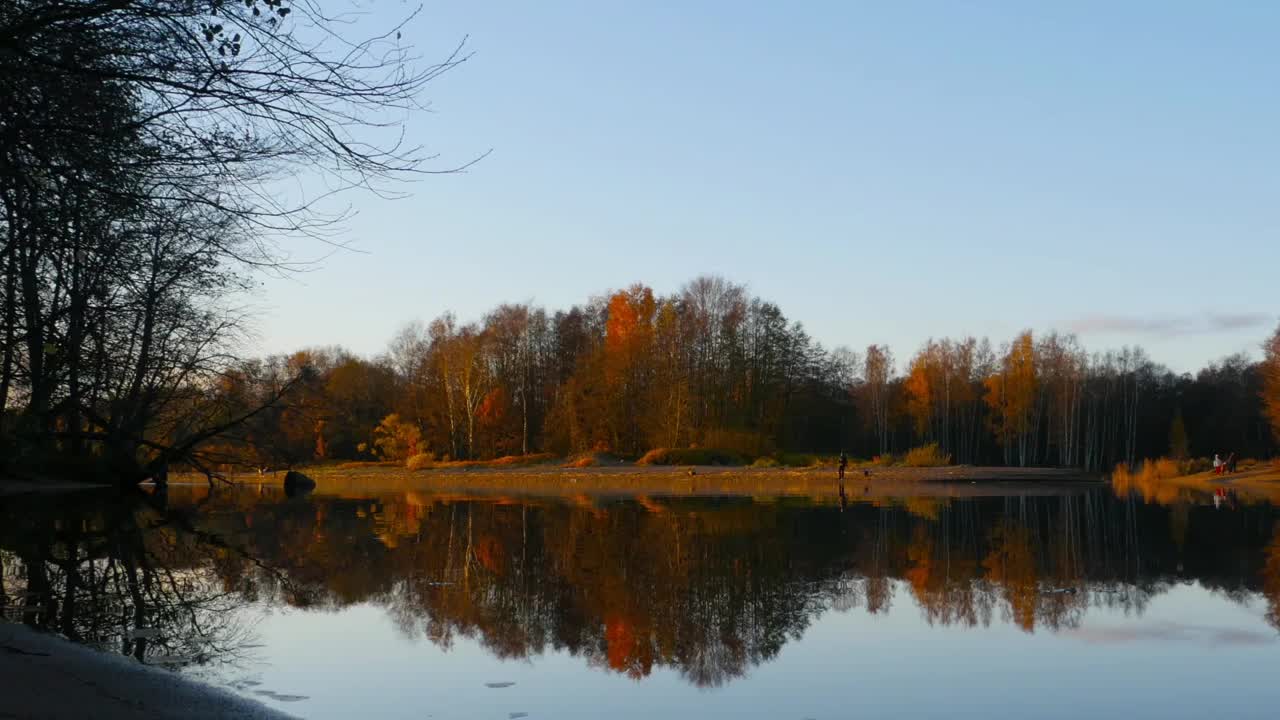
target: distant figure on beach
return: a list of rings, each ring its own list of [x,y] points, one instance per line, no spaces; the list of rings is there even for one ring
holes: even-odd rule
[[[1233,452],[1229,454],[1225,463],[1226,467],[1226,472],[1229,474],[1233,474],[1237,472],[1237,461],[1236,454]]]
[[[848,459],[846,453],[842,450],[839,457],[838,468],[838,476],[841,481],[845,479],[845,474],[848,463]]]
[[[1215,474],[1222,474],[1223,470],[1223,463],[1221,459],[1216,452],[1213,459],[1213,470]]]

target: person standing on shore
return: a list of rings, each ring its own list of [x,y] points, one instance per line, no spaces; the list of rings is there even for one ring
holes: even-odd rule
[[[1214,474],[1222,474],[1223,463],[1221,459],[1216,452],[1213,459],[1213,470]]]
[[[848,462],[847,454],[842,450],[839,456],[838,467],[838,479],[843,482]]]

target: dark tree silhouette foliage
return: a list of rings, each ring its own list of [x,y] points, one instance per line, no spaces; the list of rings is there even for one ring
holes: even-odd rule
[[[190,451],[248,416],[247,411],[230,412],[215,388],[234,359],[228,351],[242,325],[233,298],[259,273],[295,270],[275,242],[284,235],[306,235],[328,243],[345,212],[331,203],[333,195],[349,189],[387,190],[389,183],[436,169],[423,149],[403,145],[398,129],[429,81],[466,59],[460,46],[442,62],[423,66],[400,41],[399,26],[362,40],[331,14],[340,7],[306,0],[13,0],[0,5],[0,338],[0,441],[13,465],[56,470],[96,467],[128,482],[162,474],[172,460],[200,464]],[[297,197],[282,191],[279,179],[302,173],[323,176],[326,194]]]

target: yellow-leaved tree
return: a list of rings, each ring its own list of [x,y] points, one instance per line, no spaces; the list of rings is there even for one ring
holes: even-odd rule
[[[1035,430],[1034,414],[1036,407],[1038,382],[1034,344],[1031,331],[1023,331],[1008,348],[996,372],[986,382],[988,404],[991,408],[993,429],[1004,450],[1006,464],[1026,465]]]
[[[401,419],[400,415],[393,413],[384,418],[374,430],[374,443],[377,455],[385,460],[400,461],[413,456],[422,451],[422,438],[420,429],[412,423]]]

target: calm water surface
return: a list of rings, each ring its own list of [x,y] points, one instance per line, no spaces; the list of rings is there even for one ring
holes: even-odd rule
[[[303,717],[560,718],[741,717],[815,719],[858,717],[1276,717],[1280,712],[1280,516],[1269,504],[1222,504],[1189,494],[1159,505],[1081,485],[1057,494],[963,499],[907,498],[851,501],[726,497],[557,498],[459,497],[420,492],[317,494],[295,499],[266,488],[172,488],[167,497],[119,501],[90,496],[0,498],[0,604],[6,617],[214,682]]]

